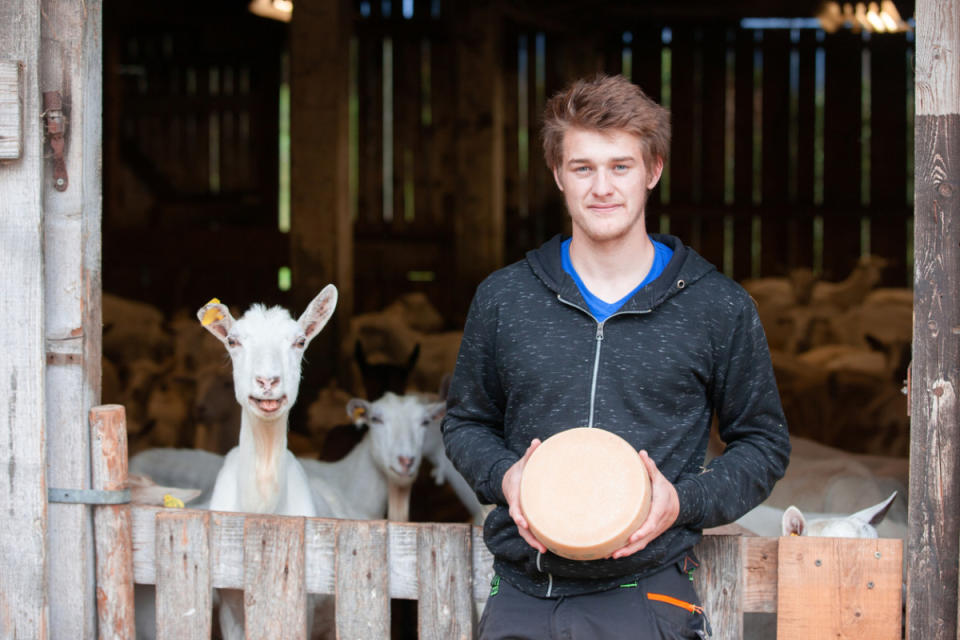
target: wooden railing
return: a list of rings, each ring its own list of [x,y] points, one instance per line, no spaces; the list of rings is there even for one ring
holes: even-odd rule
[[[133,591],[126,562],[132,563],[134,583],[155,586],[157,639],[210,638],[213,624],[212,593],[213,588],[243,589],[247,638],[302,638],[308,594],[334,595],[337,638],[367,640],[390,637],[390,599],[417,600],[418,637],[423,640],[471,639],[492,578],[492,558],[483,543],[481,528],[465,524],[409,523],[273,516],[125,505],[97,507],[97,594],[101,637],[133,638]],[[901,639],[902,541],[893,539],[769,538],[735,535],[706,535],[695,550],[701,562],[694,579],[716,640],[735,640],[743,637],[744,614],[777,612],[777,638],[826,638],[849,637],[891,640]],[[104,419],[97,408],[90,417],[98,447],[106,456],[115,449],[107,430],[124,424],[122,419]],[[100,538],[112,540],[110,553],[101,553]],[[126,463],[112,466],[125,476]]]

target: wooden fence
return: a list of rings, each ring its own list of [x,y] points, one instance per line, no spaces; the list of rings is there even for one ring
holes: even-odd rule
[[[466,524],[410,523],[274,516],[128,505],[104,505],[95,508],[97,548],[97,604],[101,638],[134,638],[133,584],[155,585],[157,639],[209,638],[214,624],[211,593],[214,588],[243,589],[248,638],[302,637],[308,593],[334,595],[337,638],[390,638],[390,599],[417,600],[418,637],[424,640],[472,639],[477,615],[485,602],[492,576],[492,558],[482,541],[482,528]],[[743,638],[744,613],[777,613],[779,638],[825,638],[848,637],[894,640],[901,638],[902,541],[889,539],[766,538],[707,534],[695,550],[701,561],[694,578],[716,638],[724,640]],[[95,484],[98,489],[117,491],[127,479],[124,409],[116,404],[92,409],[91,424],[95,455]]]

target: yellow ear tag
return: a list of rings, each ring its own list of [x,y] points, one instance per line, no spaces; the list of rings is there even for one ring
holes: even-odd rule
[[[366,414],[366,410],[362,406],[358,406],[353,410],[352,415],[353,420],[356,420],[362,417]]]
[[[163,494],[163,506],[167,508],[184,508],[184,504],[183,501],[175,497],[170,494]]]
[[[224,316],[218,308],[212,306],[206,310],[201,321],[202,326],[207,326],[216,321],[222,320]],[[217,298],[213,298],[208,302],[206,306],[220,304],[220,302]]]

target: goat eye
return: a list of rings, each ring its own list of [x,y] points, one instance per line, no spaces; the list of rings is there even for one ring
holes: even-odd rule
[[[369,421],[375,424],[381,424],[384,422],[383,421],[380,417],[376,416],[372,416]]]
[[[295,341],[294,346],[298,348],[303,348],[305,347],[306,341],[305,337],[300,337]]]
[[[236,338],[232,336],[228,336],[227,339],[227,344],[231,349],[240,345],[240,343]]]

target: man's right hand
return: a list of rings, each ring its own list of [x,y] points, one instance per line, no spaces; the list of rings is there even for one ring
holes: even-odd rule
[[[520,502],[520,487],[523,470],[532,453],[542,442],[538,439],[533,439],[524,456],[510,467],[505,474],[502,481],[502,490],[509,508],[509,514],[517,525],[520,535],[528,544],[543,554],[547,551],[546,547],[534,537],[523,514]]]

